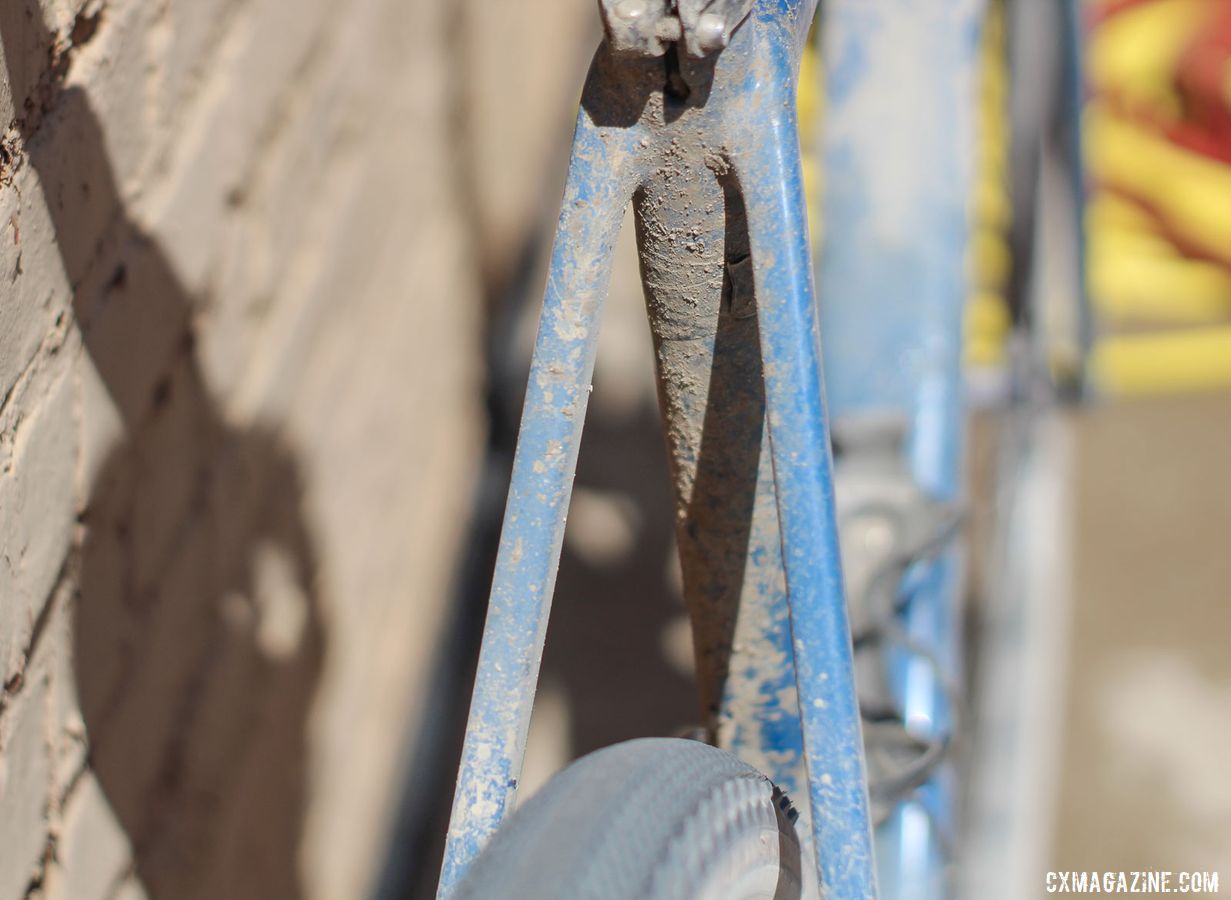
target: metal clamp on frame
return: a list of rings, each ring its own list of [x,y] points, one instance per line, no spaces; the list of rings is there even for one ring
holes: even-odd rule
[[[617,53],[629,53],[652,57],[662,56],[672,43],[681,42],[690,57],[701,58],[720,51],[727,46],[734,31],[752,10],[755,0],[599,0],[609,47]]]

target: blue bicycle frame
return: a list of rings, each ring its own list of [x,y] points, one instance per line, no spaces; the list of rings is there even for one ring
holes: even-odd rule
[[[665,60],[631,59],[602,45],[584,89],[532,366],[451,820],[439,895],[445,898],[513,805],[523,756],[617,232],[630,199],[637,213],[642,266],[676,493],[681,558],[697,647],[699,685],[713,740],[751,762],[796,798],[810,826],[820,882],[829,897],[866,898],[877,895],[862,739],[839,554],[812,264],[801,177],[794,85],[816,0],[758,0],[723,52],[697,60],[669,50]],[[947,378],[926,378],[927,406],[918,410],[914,448],[926,484],[952,487],[956,448],[921,435],[950,435],[957,402]],[[944,245],[937,296],[960,287],[947,262],[965,221],[961,215],[943,236],[916,235]],[[886,341],[862,331],[839,355],[882,353]],[[952,580],[955,568],[946,563],[924,579],[931,586]],[[831,201],[827,234],[840,230],[842,206]],[[902,314],[911,322],[935,313],[936,302]],[[946,373],[959,328],[942,347]],[[964,5],[930,0],[928,8]]]
[[[899,414],[909,425],[907,452],[910,470],[918,485],[940,501],[960,500],[965,407],[962,367],[962,320],[967,294],[966,270],[983,0],[827,0],[822,8],[826,101],[822,137],[825,189],[822,215],[824,234],[818,269],[829,398],[834,419],[873,412]],[[896,811],[877,832],[881,879],[888,895],[897,897],[947,897],[942,846],[954,839],[952,772],[943,771]],[[956,551],[910,574],[906,613],[908,634],[933,651],[949,680],[960,680],[958,597],[961,567]],[[897,687],[908,725],[930,738],[948,732],[951,714],[934,666],[916,656],[897,661]]]

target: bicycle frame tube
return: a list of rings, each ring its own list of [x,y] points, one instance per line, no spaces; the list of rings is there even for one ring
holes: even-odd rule
[[[962,368],[962,319],[967,293],[965,263],[973,167],[975,97],[982,0],[827,0],[822,9],[826,100],[822,137],[826,188],[822,216],[824,239],[818,264],[827,375],[834,418],[885,411],[900,413],[911,424],[907,451],[914,480],[935,498],[948,502],[960,496],[964,411]],[[881,880],[893,897],[942,897],[941,841],[951,824],[948,775],[942,775],[897,809],[878,834]],[[958,676],[958,560],[953,553],[912,574],[906,625],[914,640],[934,649],[952,677]],[[919,659],[905,659],[900,667],[898,689],[909,724],[933,736],[948,728],[948,709],[932,668]]]
[[[778,69],[768,85],[757,85],[771,111],[768,122],[743,117],[744,139],[736,154],[737,170],[743,171],[755,276],[771,448],[793,640],[796,686],[806,754],[812,829],[823,889],[836,898],[875,896],[860,718],[851,665],[851,642],[843,589],[834,506],[832,468],[822,379],[819,334],[813,288],[794,99],[794,74]]]
[[[1059,0],[1062,6],[1064,50],[1062,100],[1067,136],[1064,152],[1073,186],[1073,230],[1076,240],[1075,280],[1074,290],[1077,306],[1077,350],[1079,355],[1076,390],[1082,396],[1088,390],[1089,360],[1095,340],[1095,324],[1088,276],[1087,235],[1085,222],[1089,187],[1085,169],[1085,144],[1082,120],[1086,89],[1084,70],[1085,34],[1083,7],[1080,0]]]
[[[449,829],[439,896],[446,896],[512,805],[523,758],[596,350],[601,309],[609,283],[613,247],[633,185],[626,161],[631,159],[635,132],[601,129],[583,108],[578,123],[528,385]]]
[[[813,836],[821,881],[831,897],[864,898],[876,895],[860,729],[838,550],[809,246],[801,182],[793,81],[816,0],[760,0],[722,53],[704,60],[636,58],[600,49],[587,79],[535,351],[438,895],[446,897],[514,802],[559,553],[614,239],[626,202],[635,195],[644,276],[676,486],[686,587],[698,633],[699,680],[712,703],[737,718],[727,743],[781,780],[797,779],[801,747],[807,770]],[[686,546],[690,528],[722,527],[721,516],[706,519],[701,483],[715,459],[722,466],[741,459],[751,495],[742,533],[718,535],[719,562],[736,562],[742,578],[720,585]],[[738,429],[716,428],[706,440],[706,412],[719,416],[722,404],[710,405],[721,378],[729,376],[741,402]],[[706,601],[727,602],[739,600],[735,630],[748,644],[705,628],[714,611]],[[738,671],[754,683],[744,706],[734,701],[729,683]],[[754,301],[736,309],[747,268]],[[712,499],[721,506],[724,478],[717,479]]]

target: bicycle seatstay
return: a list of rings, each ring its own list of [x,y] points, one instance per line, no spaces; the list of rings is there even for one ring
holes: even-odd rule
[[[673,392],[664,356],[673,340],[688,341],[689,368],[712,378],[719,328],[740,339],[741,372],[759,355],[763,372],[763,408],[743,435],[758,444],[768,432],[770,466],[760,465],[754,444],[751,477],[764,504],[770,469],[776,512],[752,525],[771,565],[781,558],[781,573],[726,587],[753,603],[761,695],[748,714],[778,727],[749,729],[746,750],[775,778],[796,778],[801,743],[807,768],[812,828],[821,882],[831,897],[868,898],[876,894],[861,734],[838,549],[810,252],[801,181],[794,89],[799,56],[816,0],[757,0],[744,24],[724,32],[725,49],[694,57],[687,42],[656,59],[652,52],[615,52],[609,39],[598,51],[585,87],[540,324],[438,894],[445,898],[514,802],[550,605],[616,233],[628,199],[637,196],[640,241],[669,433],[704,434],[705,404],[684,389]],[[672,445],[678,500],[686,520],[700,457],[714,450],[683,438]],[[743,279],[748,254],[731,256],[730,212],[745,216],[753,302],[743,310],[720,312],[720,297],[733,302],[734,281]],[[655,269],[694,272],[693,287],[652,285]],[[701,214],[692,224],[701,249],[680,239],[699,199]],[[682,23],[680,34],[703,35],[705,22]],[[745,532],[739,560],[757,548]],[[700,680],[730,669],[730,657]]]
[[[634,130],[599,129],[583,107],[578,124],[528,386],[451,817],[439,895],[445,897],[513,804],[524,752],[596,351],[601,309],[607,293],[613,249],[633,183],[620,163],[631,158],[636,136]]]

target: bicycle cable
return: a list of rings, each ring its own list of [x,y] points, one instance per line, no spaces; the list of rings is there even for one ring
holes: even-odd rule
[[[962,694],[935,651],[908,633],[904,620],[913,595],[908,586],[913,573],[939,562],[961,528],[963,516],[957,505],[940,501],[923,492],[906,470],[900,451],[905,430],[898,421],[888,419],[836,425],[837,467],[836,480],[853,643],[873,817],[877,825],[886,820],[897,805],[926,783],[951,755],[961,727]],[[907,665],[922,661],[944,699],[947,716],[945,727],[937,733],[925,733],[909,720],[891,676],[905,656]]]

